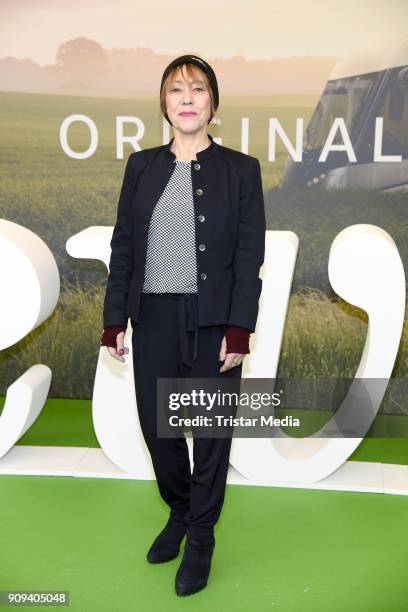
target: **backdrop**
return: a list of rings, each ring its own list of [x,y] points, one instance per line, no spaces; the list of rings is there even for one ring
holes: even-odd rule
[[[278,373],[281,377],[354,377],[367,334],[367,314],[341,300],[329,286],[327,267],[330,245],[339,231],[354,223],[371,223],[385,229],[396,242],[407,273],[408,265],[408,36],[404,35],[408,11],[404,2],[310,0],[306,2],[240,1],[221,3],[210,0],[199,7],[183,2],[100,1],[2,0],[0,24],[0,114],[1,136],[0,165],[0,216],[35,231],[48,245],[56,258],[62,280],[59,303],[51,317],[21,342],[0,353],[0,394],[4,396],[9,385],[34,363],[45,363],[53,370],[50,397],[91,398],[102,328],[102,308],[107,272],[101,262],[71,258],[64,248],[69,237],[92,225],[113,226],[126,159],[132,151],[165,143],[173,134],[159,112],[158,93],[163,68],[176,56],[187,52],[201,55],[213,66],[219,82],[220,105],[209,132],[222,144],[257,156],[261,163],[268,230],[294,230],[300,242]],[[399,414],[407,413],[408,333],[405,325],[393,377],[380,411]],[[341,147],[320,159],[327,140]],[[293,161],[297,133],[301,135],[300,160]],[[375,161],[375,146],[387,160]]]

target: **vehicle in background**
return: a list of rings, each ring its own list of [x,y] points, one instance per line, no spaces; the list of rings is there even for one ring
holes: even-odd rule
[[[375,190],[390,191],[408,189],[408,38],[404,37],[374,48],[352,53],[338,61],[334,67],[306,130],[303,141],[302,161],[298,163],[289,158],[284,169],[280,186],[311,187],[318,184],[328,189],[359,187]],[[346,151],[330,151],[325,162],[318,161],[333,122],[336,117],[343,117],[357,160],[350,162]],[[376,117],[383,117],[382,155],[401,155],[401,161],[374,162],[374,134]],[[333,144],[344,144],[339,129]]]

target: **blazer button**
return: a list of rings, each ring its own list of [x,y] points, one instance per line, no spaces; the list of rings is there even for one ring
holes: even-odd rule
[[[199,163],[195,163],[194,165],[194,169],[197,170],[199,170],[201,166],[200,165]]]
[[[200,276],[202,280],[205,280],[207,278],[207,274],[204,272],[202,272]]]
[[[204,251],[206,248],[205,244],[201,244],[203,243],[199,244],[199,249],[200,251]]]
[[[201,194],[202,196],[204,192],[203,191],[201,188],[199,188],[196,190],[196,194],[201,196]]]
[[[204,222],[205,220],[205,216],[201,214],[198,216],[198,220],[201,222]]]

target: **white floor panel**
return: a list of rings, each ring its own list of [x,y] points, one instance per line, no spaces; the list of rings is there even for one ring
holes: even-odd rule
[[[383,464],[384,484],[384,493],[403,495],[408,495],[408,466],[403,465]]]
[[[12,448],[0,461],[0,475],[42,475],[131,479],[135,480],[144,479],[154,479],[153,467],[149,476],[126,473],[112,463],[102,450],[98,448],[41,446],[27,446],[19,445]],[[367,462],[348,461],[329,476],[316,483],[288,483],[276,481],[266,482],[248,480],[230,465],[227,480],[228,484],[236,484],[250,486],[276,486],[281,487],[381,493],[404,495],[408,495],[408,466]]]
[[[233,484],[239,484],[257,486],[275,486],[282,487],[333,490],[346,491],[367,492],[384,493],[383,484],[382,463],[347,461],[331,475],[315,483],[298,483],[278,481],[267,482],[263,481],[251,481],[247,479],[230,466],[227,482]],[[406,494],[408,494],[408,482]]]
[[[83,447],[32,446],[16,445],[6,453],[0,461],[0,474],[29,475],[41,475],[72,476],[76,467],[88,449]]]
[[[109,478],[130,479],[139,480],[154,479],[155,477],[153,467],[151,469],[151,474],[150,478],[144,475],[130,474],[125,472],[117,466],[109,459],[105,453],[98,448],[88,448],[77,465],[75,471],[72,475],[78,477],[88,477]]]

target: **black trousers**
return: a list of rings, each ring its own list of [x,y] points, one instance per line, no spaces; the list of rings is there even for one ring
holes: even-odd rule
[[[133,332],[132,341],[135,388],[140,426],[150,454],[160,494],[170,508],[170,517],[176,520],[184,521],[191,536],[203,540],[212,536],[214,526],[219,518],[223,504],[232,438],[203,438],[193,437],[193,472],[191,473],[186,437],[166,438],[157,436],[157,378],[236,378],[236,390],[238,394],[242,371],[242,364],[224,372],[218,372],[223,362],[218,360],[226,325],[197,328],[197,294],[142,293],[138,321],[131,320]]]

